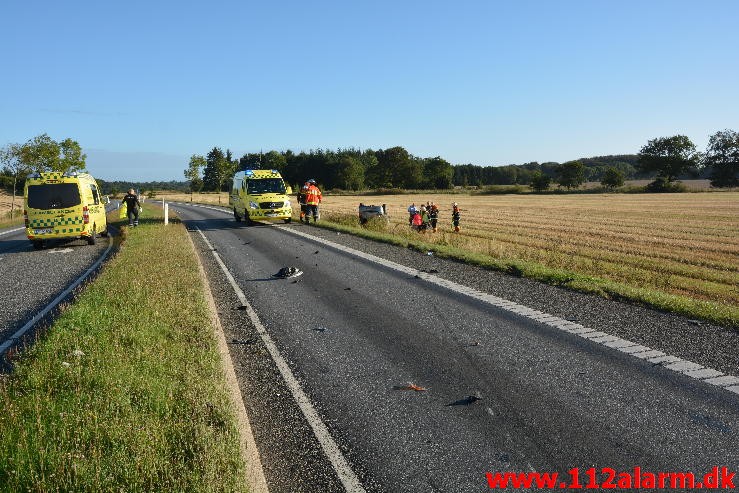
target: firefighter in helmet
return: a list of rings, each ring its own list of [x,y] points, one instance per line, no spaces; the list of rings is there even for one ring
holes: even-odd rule
[[[313,221],[315,222],[320,218],[319,209],[319,205],[322,200],[322,195],[320,189],[318,188],[314,179],[310,179],[308,182],[309,186],[306,192],[306,222],[309,222],[311,214],[313,217]]]

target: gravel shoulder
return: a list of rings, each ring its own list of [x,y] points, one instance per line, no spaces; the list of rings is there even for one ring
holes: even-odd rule
[[[298,228],[303,232],[420,270],[436,270],[434,274],[442,278],[531,307],[628,340],[731,374],[739,373],[739,331],[690,319],[640,306],[564,289],[530,280],[516,277],[451,260],[437,257],[413,250],[316,227],[294,224],[290,228]]]

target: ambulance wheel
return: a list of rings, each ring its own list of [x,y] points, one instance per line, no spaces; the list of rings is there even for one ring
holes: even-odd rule
[[[238,214],[235,208],[234,208],[233,212],[236,222],[241,222],[242,220],[242,219]]]
[[[287,224],[291,223],[291,218],[287,218],[283,220],[285,224]]]
[[[87,239],[88,244],[91,245],[95,245],[96,243],[96,238],[97,236],[95,227],[93,227],[93,228],[90,235]]]
[[[39,250],[43,249],[43,241],[41,240],[33,240],[32,243],[34,249]]]

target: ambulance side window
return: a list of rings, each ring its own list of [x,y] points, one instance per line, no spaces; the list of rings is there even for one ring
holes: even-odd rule
[[[94,202],[95,206],[100,204],[100,200],[97,188],[94,184],[90,184],[90,188],[91,188]]]

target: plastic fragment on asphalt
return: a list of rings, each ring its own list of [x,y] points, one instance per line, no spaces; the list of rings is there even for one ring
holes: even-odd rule
[[[394,386],[393,389],[396,390],[407,390],[419,392],[425,391],[429,390],[426,388],[413,383],[409,383],[409,384],[402,386]]]
[[[285,267],[281,268],[278,272],[272,275],[272,277],[279,278],[290,278],[297,277],[303,274],[301,270],[293,266]]]

